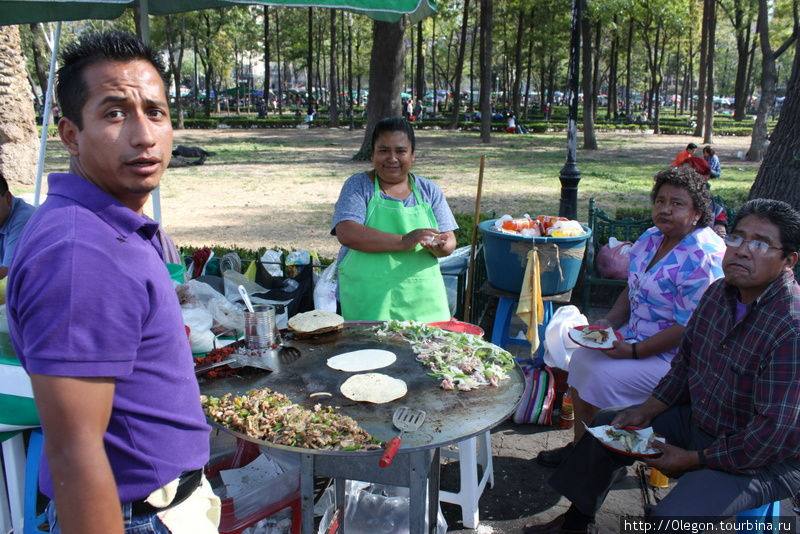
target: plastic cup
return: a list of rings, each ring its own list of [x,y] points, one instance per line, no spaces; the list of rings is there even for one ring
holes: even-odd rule
[[[252,350],[269,349],[276,345],[275,307],[271,305],[253,305],[254,312],[244,311],[245,331],[245,339],[246,347]]]

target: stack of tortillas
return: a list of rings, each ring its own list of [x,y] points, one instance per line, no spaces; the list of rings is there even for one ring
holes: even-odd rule
[[[307,312],[301,313],[295,315],[288,320],[288,328],[297,334],[310,336],[334,331],[342,329],[344,320],[342,316],[334,313],[321,310],[315,310]]]

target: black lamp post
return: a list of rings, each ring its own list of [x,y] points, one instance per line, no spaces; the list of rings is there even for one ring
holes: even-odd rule
[[[572,0],[571,42],[570,47],[568,100],[569,109],[567,137],[567,161],[560,171],[561,195],[559,209],[559,216],[577,220],[577,198],[578,186],[581,176],[577,163],[577,128],[579,77],[582,5],[583,0]]]

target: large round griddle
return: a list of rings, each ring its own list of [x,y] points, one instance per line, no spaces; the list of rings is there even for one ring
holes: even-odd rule
[[[484,387],[469,391],[445,391],[439,385],[439,379],[427,375],[428,369],[418,362],[409,343],[398,337],[376,337],[372,325],[346,323],[342,331],[324,335],[310,339],[294,339],[288,343],[300,350],[300,357],[291,362],[289,358],[284,359],[276,372],[246,374],[208,381],[201,381],[201,393],[220,397],[224,393],[242,394],[251,389],[265,387],[288,396],[292,401],[307,408],[320,404],[340,407],[342,413],[355,419],[365,430],[378,439],[389,440],[399,432],[392,426],[392,416],[395,409],[403,405],[424,410],[427,414],[423,425],[418,431],[404,434],[401,451],[409,452],[448,445],[478,434],[499,424],[514,410],[524,390],[524,375],[517,365],[509,373],[510,377],[500,382],[499,387]],[[327,358],[347,352],[371,348],[388,350],[396,353],[397,359],[391,366],[369,372],[379,372],[406,381],[408,388],[407,395],[390,403],[378,404],[351,401],[341,394],[338,387],[353,373],[330,369],[326,364]],[[237,436],[262,444],[303,453],[343,455],[379,455],[383,451],[337,451],[288,447],[265,442],[233,431]],[[315,392],[330,392],[332,396],[309,397]]]

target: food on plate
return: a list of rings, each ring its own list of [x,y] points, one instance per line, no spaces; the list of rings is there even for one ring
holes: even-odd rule
[[[298,334],[311,335],[326,333],[331,331],[340,330],[343,326],[343,317],[335,313],[322,310],[314,310],[297,314],[288,320],[288,325],[289,329]]]
[[[392,352],[380,349],[364,349],[362,350],[352,351],[328,358],[327,365],[334,369],[349,372],[360,372],[378,369],[387,367],[396,361],[396,355]]]
[[[351,418],[341,414],[333,407],[326,407],[316,404],[313,409],[307,409],[295,404],[285,395],[264,388],[250,391],[243,395],[235,396],[229,393],[220,398],[202,395],[201,402],[206,415],[217,423],[254,438],[286,446],[319,449],[352,450],[367,450],[380,448],[382,443],[371,436]]]
[[[651,446],[651,440],[665,441],[661,437],[654,434],[652,426],[644,429],[632,428],[618,428],[608,425],[602,425],[594,427],[586,427],[587,431],[609,447],[628,454],[642,456],[647,456],[659,454],[661,452]]]
[[[404,381],[381,373],[365,373],[355,375],[350,377],[340,386],[340,390],[343,395],[349,399],[360,402],[369,402],[377,404],[387,403],[407,395],[407,386]]]
[[[514,360],[511,354],[476,335],[459,332],[451,332],[416,321],[401,321],[391,320],[376,328],[376,333],[379,337],[398,336],[409,342],[418,360],[431,369],[429,375],[440,379],[442,389],[466,391],[483,386],[498,386],[500,381],[508,378],[508,371],[514,367]]]
[[[587,327],[583,329],[583,333],[582,337],[584,340],[593,342],[599,344],[605,344],[611,335],[610,329],[606,330],[595,329],[591,329]]]

